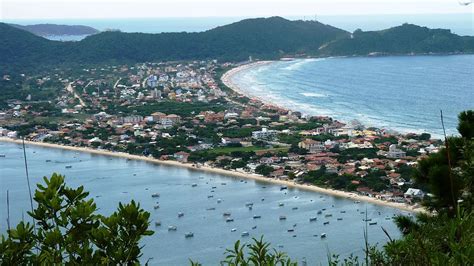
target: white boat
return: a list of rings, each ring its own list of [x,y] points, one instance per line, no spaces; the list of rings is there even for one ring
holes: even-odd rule
[[[284,206],[284,203],[279,203],[279,206],[282,207]]]
[[[193,232],[187,232],[189,233],[185,233],[185,238],[189,238],[194,237],[194,236]]]
[[[177,229],[177,227],[175,226],[168,226],[168,231],[176,231]]]
[[[245,231],[243,232],[242,232],[241,236],[244,237],[245,237],[249,236],[249,232]]]
[[[222,201],[222,199],[217,199],[217,203],[221,203]]]
[[[309,220],[310,222],[314,222],[317,221],[317,217],[310,217]]]
[[[151,195],[152,198],[156,198],[161,196],[160,195],[159,193],[155,193]]]
[[[253,203],[251,202],[247,202],[245,205],[246,207],[253,206]]]
[[[232,227],[231,232],[235,232],[237,229],[238,228],[233,228]]]
[[[326,238],[326,233],[322,233],[321,236],[321,238]]]
[[[184,215],[184,213],[182,212],[178,212],[178,217],[183,217]]]

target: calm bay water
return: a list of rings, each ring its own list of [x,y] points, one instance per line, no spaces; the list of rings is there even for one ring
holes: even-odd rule
[[[381,245],[388,240],[381,229],[382,225],[394,239],[399,237],[400,233],[390,218],[395,214],[406,213],[392,208],[363,203],[357,204],[349,200],[296,189],[281,192],[279,186],[242,179],[137,161],[128,161],[124,159],[62,150],[28,146],[27,155],[32,183],[42,182],[43,176],[58,172],[66,175],[68,185],[74,187],[82,185],[89,191],[103,214],[109,214],[115,210],[119,202],[128,202],[133,199],[141,203],[142,207],[150,212],[153,220],[151,228],[155,230],[155,235],[144,239],[144,261],[152,257],[151,263],[163,265],[189,265],[188,258],[199,261],[205,265],[215,265],[221,259],[226,248],[231,248],[237,239],[247,242],[253,237],[265,236],[275,247],[288,252],[290,256],[300,261],[305,257],[310,266],[318,262],[325,263],[328,251],[346,256],[352,253],[363,257],[363,231],[365,214],[359,213],[367,209],[368,217],[379,223],[369,227],[369,241]],[[20,145],[0,142],[0,154],[5,154],[6,158],[0,158],[0,234],[6,231],[6,191],[9,190],[11,204],[10,209],[12,225],[17,223],[24,217],[28,220],[29,201],[23,163],[23,152]],[[223,216],[223,212],[231,212],[234,222],[226,223]],[[168,225],[176,225],[178,230],[174,232],[167,232]],[[194,238],[186,239],[183,234],[190,231],[194,232]],[[157,192],[161,195],[159,199],[152,199],[150,195]],[[244,204],[254,202],[253,210],[249,210]],[[309,217],[318,216],[317,222],[309,222]],[[155,220],[163,222],[161,227],[154,227]],[[286,215],[287,221],[279,221],[279,215]],[[243,231],[249,231],[250,237],[241,237]],[[328,209],[321,215],[315,214],[322,208]],[[152,209],[158,200],[161,209]],[[318,236],[322,233],[326,233],[328,238],[322,239]],[[177,218],[177,212],[184,212],[184,217]],[[333,214],[333,217],[323,218],[326,213]],[[261,219],[253,219],[253,215],[261,215]],[[291,228],[295,228],[294,234],[286,231]],[[323,221],[330,221],[330,225],[323,225]],[[65,165],[72,165],[71,169],[66,169]],[[231,228],[237,228],[236,232],[231,232]],[[205,210],[209,208],[217,208],[212,211]],[[284,207],[279,207],[279,203],[284,203]],[[197,186],[191,187],[194,182]]]
[[[458,55],[454,56],[411,56],[335,58],[280,61],[239,72],[231,80],[249,94],[298,111],[313,115],[327,115],[347,122],[356,119],[369,126],[376,126],[406,132],[427,132],[437,136],[442,134],[440,119],[440,109],[444,111],[446,129],[451,134],[456,134],[457,114],[461,111],[474,108],[474,55]]]

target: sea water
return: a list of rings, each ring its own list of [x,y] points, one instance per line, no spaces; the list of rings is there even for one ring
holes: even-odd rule
[[[320,262],[325,264],[328,252],[339,254],[343,257],[353,254],[363,257],[365,218],[364,211],[377,225],[368,225],[369,241],[373,244],[378,243],[379,247],[388,241],[382,227],[394,238],[400,238],[400,233],[390,218],[397,214],[408,214],[403,211],[383,206],[365,203],[356,203],[350,200],[297,189],[280,190],[280,186],[227,176],[181,168],[72,151],[31,146],[27,146],[26,151],[30,178],[34,189],[37,183],[43,183],[42,176],[49,176],[54,172],[64,174],[68,186],[75,187],[83,185],[97,204],[100,214],[109,215],[117,208],[119,202],[127,203],[133,200],[138,201],[144,209],[151,213],[151,228],[156,233],[140,241],[144,245],[142,261],[150,260],[150,264],[169,265],[188,265],[190,259],[209,265],[217,265],[224,256],[225,248],[232,248],[237,239],[249,244],[252,236],[258,238],[263,235],[265,240],[270,241],[273,247],[286,252],[294,259],[300,262],[306,260],[310,266]],[[23,219],[32,221],[26,212],[30,209],[28,191],[24,168],[23,151],[20,145],[0,142],[0,153],[7,157],[0,159],[0,233],[6,233],[6,192],[9,191],[11,224],[15,225]],[[224,212],[230,212],[234,222],[225,222]],[[171,225],[177,226],[177,232],[170,232],[166,229]],[[194,232],[194,238],[185,238],[185,232]],[[160,198],[152,198],[152,193],[160,193]],[[316,213],[323,208],[327,209],[321,216]],[[155,227],[154,221],[161,221],[161,227]],[[241,237],[243,231],[249,232],[249,237]],[[317,222],[309,222],[310,217],[317,217]],[[278,220],[281,215],[287,216],[286,220]],[[328,234],[324,240],[319,236],[323,233]],[[254,203],[251,211],[246,203]],[[178,212],[183,212],[184,216],[178,219]],[[261,219],[253,219],[253,215],[260,215]],[[333,214],[326,219],[323,214]],[[329,225],[323,225],[323,221],[329,221]],[[158,201],[160,208],[154,209]],[[287,231],[294,228],[294,232]]]
[[[248,68],[232,76],[231,81],[247,94],[258,97],[276,104],[311,115],[327,115],[346,122],[357,120],[365,125],[395,130],[403,133],[412,132],[418,133],[427,132],[439,137],[443,133],[439,110],[443,111],[445,124],[448,134],[456,134],[457,116],[463,110],[474,109],[474,55],[453,55],[451,56],[400,56],[378,57],[360,57],[305,59],[289,61],[277,61],[273,63]]]

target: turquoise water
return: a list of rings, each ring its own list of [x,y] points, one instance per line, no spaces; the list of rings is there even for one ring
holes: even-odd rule
[[[189,265],[188,257],[199,261],[205,265],[215,265],[221,259],[226,248],[231,248],[236,240],[249,241],[251,237],[265,236],[275,247],[288,252],[290,256],[300,261],[305,257],[309,265],[316,265],[316,261],[325,264],[328,251],[346,256],[352,253],[363,257],[363,229],[365,224],[362,220],[366,215],[359,213],[367,208],[368,217],[379,223],[369,227],[369,239],[371,243],[377,243],[381,245],[388,240],[381,228],[385,228],[393,238],[398,238],[400,233],[392,221],[384,218],[406,212],[386,207],[362,203],[357,204],[349,200],[296,189],[281,192],[279,186],[242,179],[137,161],[129,161],[119,158],[94,155],[63,150],[28,146],[26,150],[32,183],[41,182],[41,177],[55,172],[59,172],[66,175],[68,184],[75,187],[83,184],[96,202],[102,214],[109,214],[115,210],[119,202],[128,202],[132,199],[139,201],[142,207],[150,212],[152,221],[161,220],[162,227],[151,226],[155,231],[154,235],[143,240],[144,248],[143,262],[152,257],[151,264],[170,265]],[[30,209],[23,163],[23,151],[19,145],[0,142],[0,154],[5,154],[6,158],[0,158],[0,234],[6,231],[6,191],[9,190],[11,204],[10,209],[12,225],[18,223],[22,218],[29,219],[25,212]],[[322,208],[328,208],[324,213],[331,213],[334,217],[326,218],[315,213]],[[234,222],[226,223],[223,217],[223,212],[231,212]],[[177,232],[167,232],[168,225],[177,225]],[[194,232],[194,238],[186,239],[183,234],[189,231]],[[152,193],[161,193],[160,199],[150,198]],[[254,202],[253,210],[249,210],[244,204]],[[309,217],[318,216],[318,221],[309,223]],[[250,237],[241,237],[242,231],[249,231]],[[287,221],[279,221],[279,215],[286,215]],[[153,207],[158,200],[161,207],[155,211]],[[294,234],[287,232],[296,223]],[[322,239],[318,236],[325,231],[327,239]],[[184,217],[177,218],[178,212],[184,212]],[[261,215],[261,219],[253,219],[253,215]],[[322,225],[325,220],[330,221],[330,225]],[[65,165],[72,165],[71,169],[66,169]],[[236,232],[231,232],[231,228],[237,228]],[[212,211],[205,210],[209,208],[217,208]],[[284,203],[284,207],[279,207],[279,203]],[[191,187],[194,182],[197,186]]]
[[[242,71],[233,76],[232,81],[249,94],[310,115],[327,115],[347,122],[356,119],[368,126],[376,126],[404,132],[427,132],[437,136],[441,135],[440,109],[444,111],[445,125],[449,134],[456,134],[457,114],[461,111],[474,108],[474,55],[457,55],[455,56],[411,56],[335,58],[280,61]]]

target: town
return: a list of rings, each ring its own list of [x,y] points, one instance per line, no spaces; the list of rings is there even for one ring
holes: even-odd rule
[[[385,129],[365,127],[357,121],[341,122],[328,117],[312,116],[264,103],[237,93],[221,82],[221,75],[238,65],[230,63],[221,63],[212,61],[144,63],[132,65],[112,65],[71,70],[58,68],[38,75],[3,76],[1,82],[2,86],[22,88],[14,95],[0,95],[0,136],[14,139],[25,138],[25,140],[122,152],[190,164],[197,168],[207,166],[243,173],[256,174],[273,179],[289,180],[296,183],[307,184],[347,191],[392,202],[406,203],[416,207],[425,194],[412,180],[418,160],[438,151],[443,143],[439,140],[432,139],[429,134],[401,134]]]

